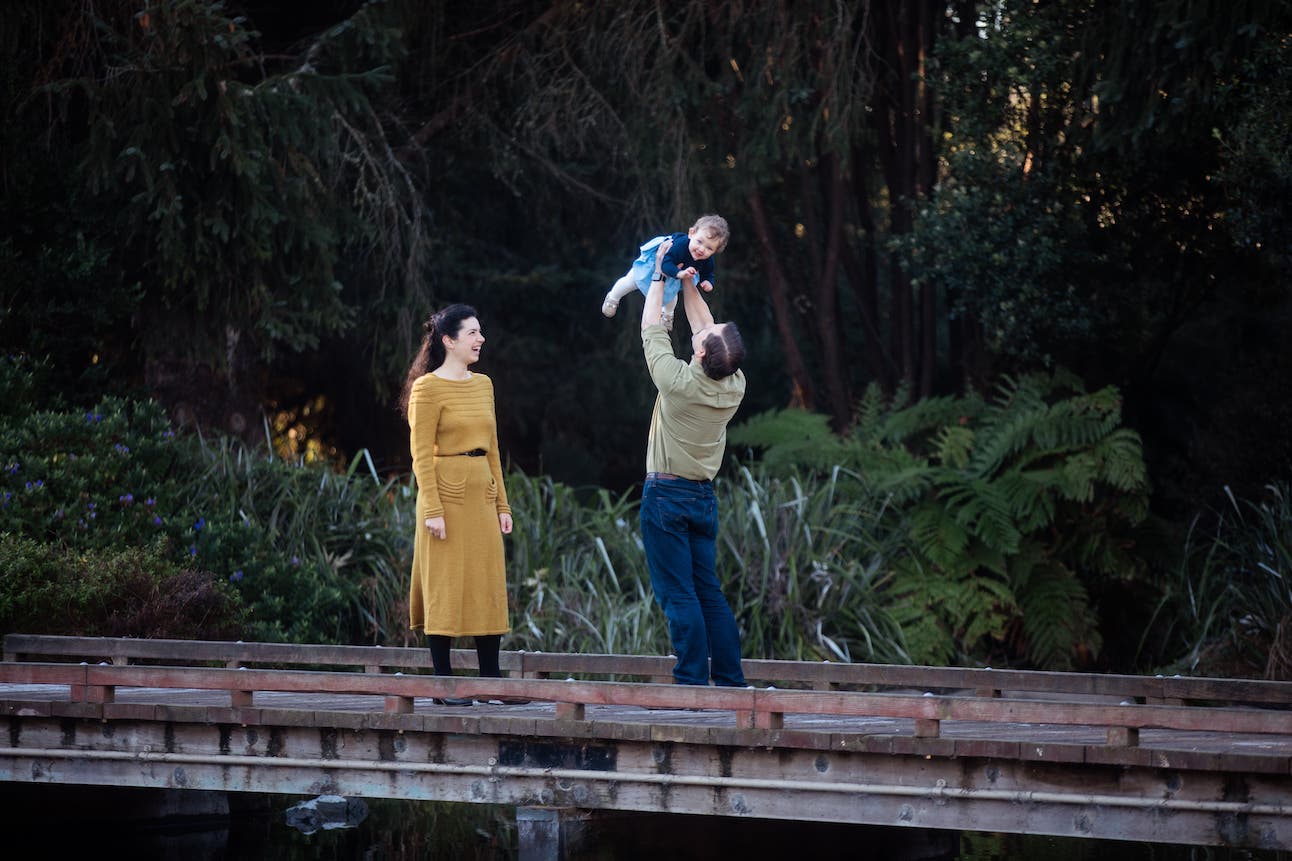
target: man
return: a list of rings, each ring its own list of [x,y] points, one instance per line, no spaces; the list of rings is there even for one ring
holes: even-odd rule
[[[734,323],[715,324],[706,302],[699,293],[692,278],[682,279],[684,308],[692,331],[692,359],[687,363],[674,355],[670,337],[661,321],[664,281],[658,272],[647,293],[640,327],[647,367],[658,392],[649,431],[646,474],[640,513],[641,529],[655,598],[665,612],[677,661],[672,674],[678,684],[745,686],[740,650],[740,636],[733,613],[721,591],[715,569],[718,509],[711,481],[720,467],[725,450],[727,425],[741,403],[747,383],[739,367],[744,357],[743,342]]]

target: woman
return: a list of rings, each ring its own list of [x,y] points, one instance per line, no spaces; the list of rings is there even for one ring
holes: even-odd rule
[[[401,398],[401,408],[409,423],[413,468],[418,487],[416,534],[410,591],[410,628],[427,633],[435,675],[452,675],[450,656],[451,637],[474,636],[481,676],[502,677],[499,662],[501,635],[509,631],[503,537],[512,531],[512,519],[501,474],[492,383],[488,376],[470,371],[485,340],[474,308],[456,303],[433,315],[423,326],[426,333],[419,353],[410,368]],[[435,702],[450,705],[472,705],[471,699],[447,698]]]

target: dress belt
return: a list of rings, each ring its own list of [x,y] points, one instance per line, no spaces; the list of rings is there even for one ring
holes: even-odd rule
[[[468,451],[445,455],[440,455],[441,457],[456,456],[479,457],[484,456],[487,454],[486,450],[479,448]]]
[[[691,479],[671,473],[661,472],[650,472],[646,473],[646,480],[676,480],[689,481],[699,483],[709,483],[710,479]]]

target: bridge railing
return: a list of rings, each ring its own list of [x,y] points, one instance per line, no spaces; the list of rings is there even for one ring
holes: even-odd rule
[[[1181,676],[1152,676],[857,663],[813,662],[749,659],[742,661],[747,681],[820,691],[873,691],[899,689],[940,694],[968,692],[985,698],[1056,694],[1068,697],[1115,698],[1141,704],[1182,705],[1242,705],[1292,708],[1292,682]],[[431,670],[428,648],[91,637],[22,634],[6,634],[3,641],[4,660],[60,659],[128,665],[140,662],[178,666],[221,664],[228,668],[251,667],[356,668],[368,673]],[[671,656],[659,656],[503,651],[499,662],[507,676],[523,678],[596,677],[669,683],[674,660]],[[454,667],[478,670],[475,650],[453,650]]]

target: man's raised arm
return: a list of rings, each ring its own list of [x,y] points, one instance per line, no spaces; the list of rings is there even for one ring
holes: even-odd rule
[[[682,279],[682,295],[684,307],[690,327],[693,333],[714,325],[714,320],[706,302],[696,286],[694,277],[687,277]]]

